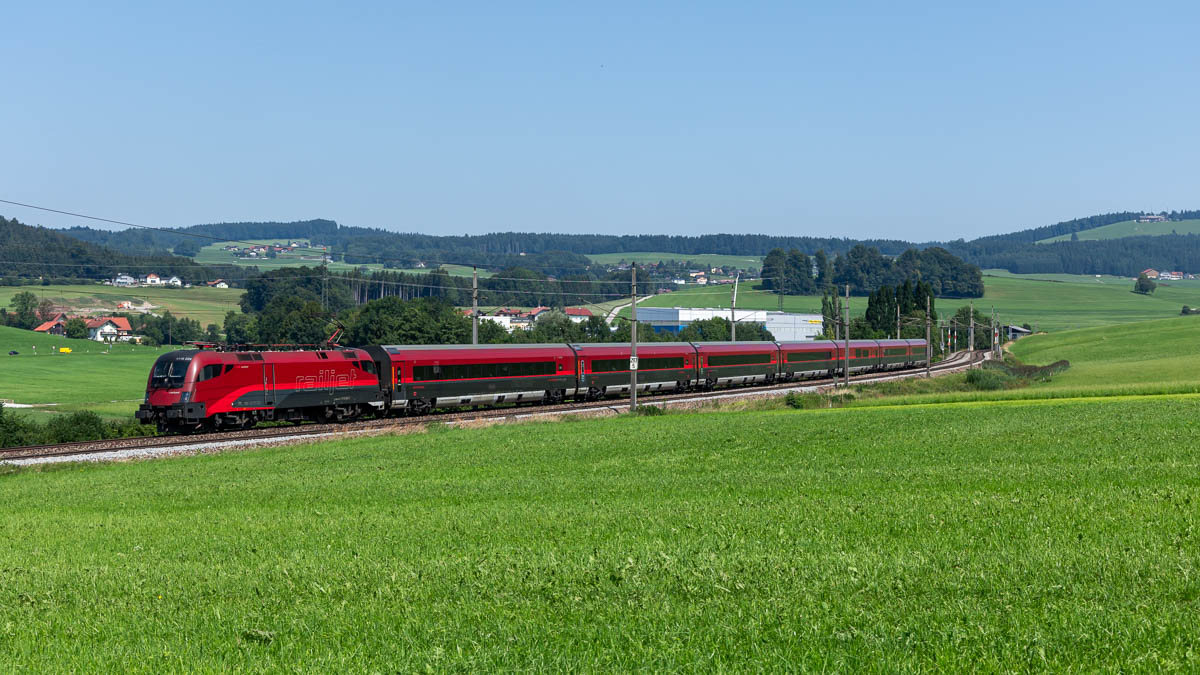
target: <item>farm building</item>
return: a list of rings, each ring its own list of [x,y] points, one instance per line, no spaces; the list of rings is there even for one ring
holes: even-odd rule
[[[736,310],[735,318],[738,324],[758,323],[765,326],[778,341],[795,341],[812,340],[823,331],[822,316],[815,314],[805,314],[760,310]],[[638,323],[647,324],[656,332],[668,332],[677,333],[692,322],[715,318],[730,319],[730,312],[729,308],[663,308],[638,306]]]

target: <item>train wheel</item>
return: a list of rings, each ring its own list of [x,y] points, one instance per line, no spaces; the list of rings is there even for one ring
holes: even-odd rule
[[[428,401],[424,399],[417,398],[410,401],[408,407],[412,415],[424,415],[429,413],[433,407],[432,401]]]
[[[544,402],[551,405],[555,405],[563,403],[565,396],[565,390],[550,390],[545,392]]]

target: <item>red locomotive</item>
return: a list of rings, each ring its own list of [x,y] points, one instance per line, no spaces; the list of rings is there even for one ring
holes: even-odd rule
[[[244,351],[182,350],[166,353],[157,360],[148,379],[145,401],[136,414],[143,424],[157,424],[162,432],[189,432],[247,428],[264,421],[339,422],[366,416],[426,413],[438,407],[580,400],[628,395],[630,384],[630,347],[626,344],[571,344],[334,347],[307,351]],[[638,348],[638,391],[679,391],[829,376],[841,372],[847,354],[844,342],[800,342],[648,343]],[[924,366],[928,357],[925,340],[855,340],[848,343],[851,373]]]

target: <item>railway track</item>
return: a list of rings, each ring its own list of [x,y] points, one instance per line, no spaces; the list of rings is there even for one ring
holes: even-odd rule
[[[454,410],[417,417],[404,417],[369,420],[340,424],[307,424],[283,427],[268,427],[239,431],[164,437],[154,436],[19,447],[0,450],[0,461],[21,464],[47,461],[102,460],[151,455],[164,455],[229,447],[269,444],[394,430],[431,423],[453,424],[470,421],[516,419],[610,410],[619,412],[628,408],[627,399],[607,399],[593,402],[575,402],[552,405],[532,404],[482,410]],[[644,405],[667,406],[698,401],[781,394],[792,391],[811,392],[832,389],[840,379],[823,378],[793,382],[701,392],[644,395]],[[984,356],[961,352],[952,358],[930,367],[931,373],[947,373],[966,368],[982,360]],[[886,373],[870,373],[851,376],[851,383],[867,383],[924,376],[924,369]]]

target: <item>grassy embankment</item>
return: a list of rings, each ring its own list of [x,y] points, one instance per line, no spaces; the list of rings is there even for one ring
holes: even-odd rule
[[[129,301],[140,307],[144,301],[156,306],[155,314],[168,309],[174,316],[195,319],[204,327],[210,324],[222,325],[227,311],[240,311],[238,303],[244,291],[237,289],[220,289],[204,287],[184,288],[157,288],[143,287],[124,289],[96,284],[92,285],[64,285],[0,287],[0,306],[10,308],[13,296],[22,291],[29,291],[41,298],[50,300],[70,313],[79,310],[90,310],[129,313],[133,310],[118,310],[118,304],[123,301]]]
[[[1046,365],[1062,360],[1070,361],[1070,369],[1046,378],[1036,378],[1019,388],[977,392],[964,384],[965,375],[950,375],[930,382],[916,381],[869,387],[859,391],[860,398],[850,405],[903,405],[979,401],[1156,396],[1200,393],[1200,355],[1194,347],[1200,340],[1200,317],[1187,316],[1115,326],[1072,330],[1023,338],[1011,345],[1011,352],[1023,362],[1032,365]]]
[[[32,670],[295,669],[303,670],[720,669],[924,670],[1200,668],[1199,439],[1196,398],[1159,401],[1021,402],[1000,406],[856,409],[606,419],[458,430],[152,462],[73,467],[0,476],[6,498],[0,529],[16,534],[0,552],[0,640],[9,667]]]
[[[1075,233],[1080,240],[1093,240],[1121,238],[1135,236],[1151,236],[1175,234],[1200,234],[1200,220],[1182,220],[1173,222],[1139,223],[1135,221],[1124,221]],[[1049,243],[1070,240],[1071,234],[1066,234],[1042,240],[1036,243]]]

